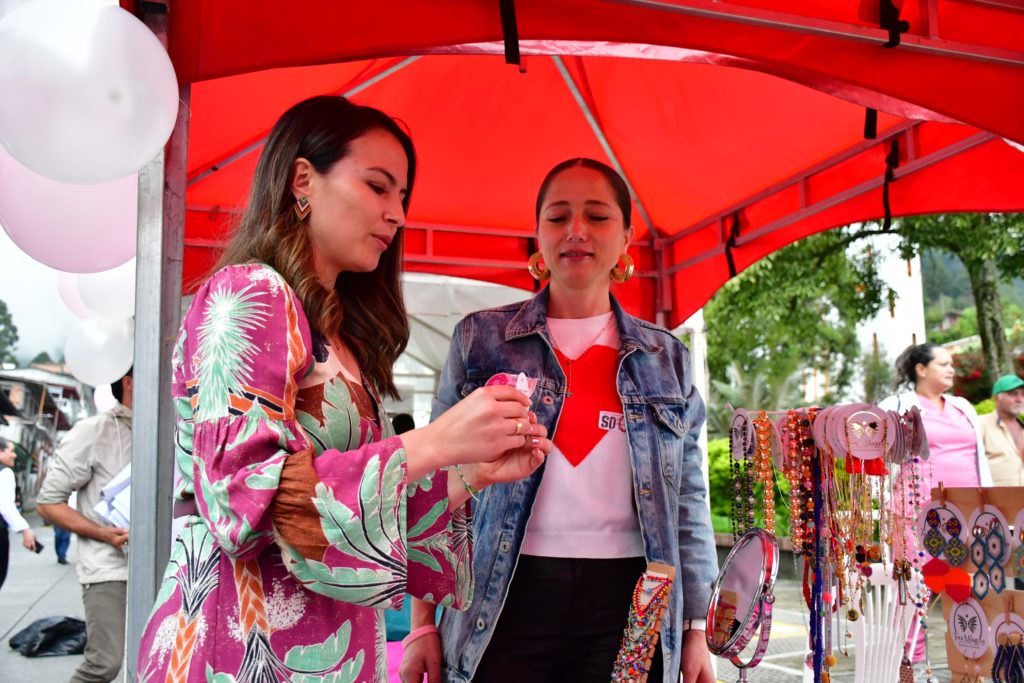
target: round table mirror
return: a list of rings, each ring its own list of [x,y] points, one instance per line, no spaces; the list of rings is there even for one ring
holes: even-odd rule
[[[751,529],[738,540],[729,554],[714,584],[707,620],[707,640],[710,651],[718,656],[729,659],[740,671],[740,681],[746,681],[746,670],[757,665],[764,656],[769,640],[774,587],[778,562],[778,544],[774,535],[762,529]],[[759,636],[750,659],[745,662],[740,657],[759,630]]]

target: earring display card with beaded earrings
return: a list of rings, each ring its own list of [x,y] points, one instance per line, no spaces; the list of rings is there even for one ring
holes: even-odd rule
[[[636,584],[630,607],[627,624],[611,677],[611,682],[636,683],[646,683],[650,669],[665,611],[676,572],[675,567],[659,563],[650,563]]]
[[[1024,544],[1024,487],[992,487],[988,488],[938,488],[932,490],[933,504],[922,511],[919,528],[926,534],[935,527],[944,533],[948,545],[943,552],[931,552],[927,538],[923,542],[924,551],[933,559],[925,566],[931,588],[942,591],[943,614],[947,622],[946,649],[953,680],[1012,682],[1024,682],[1024,647],[1016,644],[1024,640],[1024,591],[1013,590],[1013,576],[1024,577],[1015,564]],[[940,510],[943,502],[947,508],[963,512],[957,515],[943,513],[937,525],[933,512]],[[956,548],[951,559],[948,543],[953,537],[961,538],[964,548]],[[950,559],[960,560],[958,566],[951,566]],[[931,546],[937,551],[939,546],[936,540]]]

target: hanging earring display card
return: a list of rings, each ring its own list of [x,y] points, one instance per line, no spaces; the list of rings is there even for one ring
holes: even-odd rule
[[[959,681],[966,674],[970,680],[992,681],[993,665],[998,663],[999,643],[1015,642],[1024,637],[1024,591],[1013,590],[1014,577],[1024,579],[1017,558],[1024,555],[1022,537],[1024,522],[1024,487],[992,487],[988,488],[937,488],[932,490],[933,503],[945,502],[948,507],[962,512],[967,523],[957,536],[963,540],[965,553],[959,567],[950,567],[942,597],[943,614],[947,624],[946,647],[952,680]],[[956,569],[963,570],[970,579],[970,585],[963,585],[951,575]],[[926,507],[921,518],[926,534],[929,529]],[[942,586],[944,577],[929,577],[935,586]],[[1011,651],[1004,647],[1002,659]]]

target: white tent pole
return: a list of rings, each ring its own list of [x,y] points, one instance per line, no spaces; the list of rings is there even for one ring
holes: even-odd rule
[[[565,66],[561,57],[554,54],[551,58],[592,130],[599,143],[613,166],[623,178],[636,205],[641,218],[647,227],[652,238],[658,238],[659,234],[650,218],[644,205],[610,144],[604,131],[599,124],[589,105]]]
[[[180,101],[177,122],[165,150],[139,173],[133,415],[132,511],[128,553],[129,571],[126,623],[127,680],[135,680],[139,644],[169,557],[171,537],[174,454],[174,410],[171,398],[171,356],[180,319],[186,172],[190,89],[187,85],[180,88]]]

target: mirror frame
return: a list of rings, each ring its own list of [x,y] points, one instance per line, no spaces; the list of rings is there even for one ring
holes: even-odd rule
[[[706,637],[709,649],[715,655],[728,659],[740,669],[756,666],[764,656],[768,646],[774,597],[773,591],[778,569],[779,549],[776,537],[771,533],[759,528],[753,528],[740,537],[730,552],[712,586],[712,596],[708,607]],[[762,561],[757,585],[752,588],[755,592],[747,612],[740,621],[740,628],[722,645],[713,642],[714,616],[725,580],[734,562],[738,561],[738,552],[749,543],[758,543],[762,551]],[[748,645],[760,626],[760,638],[750,661],[743,663],[738,656]]]

